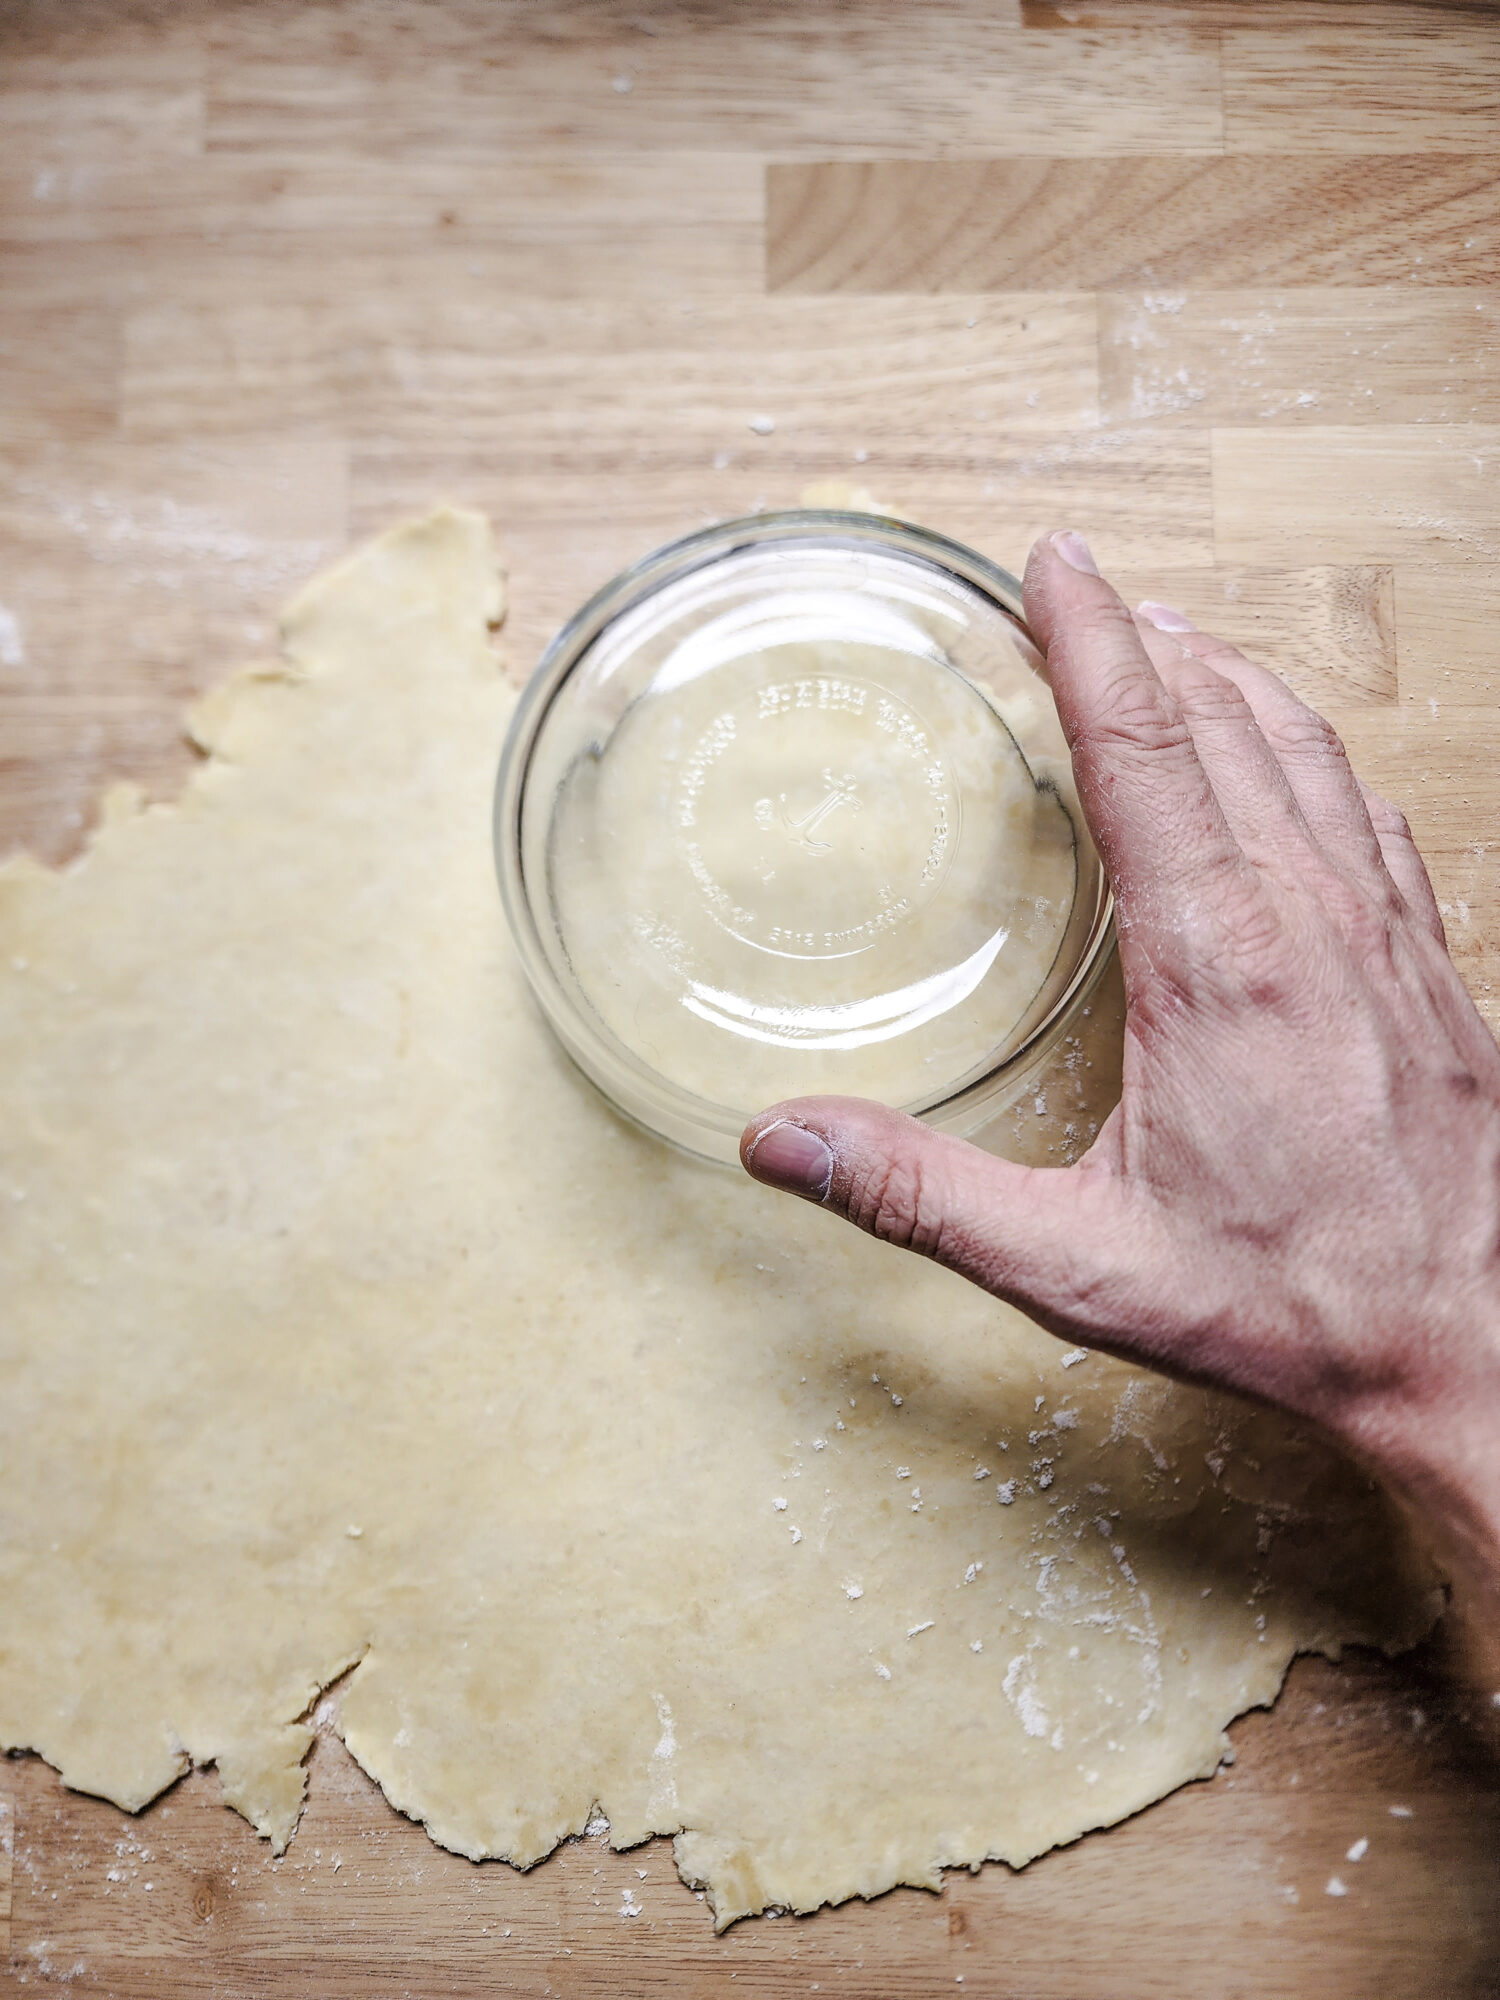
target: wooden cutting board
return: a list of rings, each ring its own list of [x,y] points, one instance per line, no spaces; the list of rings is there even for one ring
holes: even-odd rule
[[[709,519],[851,487],[1017,566],[1039,528],[1077,524],[1127,590],[1172,600],[1276,666],[1339,722],[1364,773],[1405,807],[1432,866],[1457,958],[1491,1024],[1500,1026],[1500,19],[1490,7],[1235,0],[753,0],[747,5],[571,0],[4,1],[0,24],[0,843],[75,852],[102,781],[123,774],[170,794],[187,768],[180,704],[272,637],[275,604],[351,539],[444,496],[486,507],[512,563],[511,666],[520,675],[570,608],[629,558]],[[322,1720],[304,1826],[278,1863],[197,1774],[136,1820],[67,1792],[35,1758],[0,1769],[0,1984],[104,1995],[936,1996],[1473,1995],[1500,1993],[1500,1779],[1488,1693],[1453,1693],[1439,1642],[1410,1661],[1300,1662],[1277,1709],[1237,1725],[1234,1768],[1015,1876],[1000,1868],[802,1920],[752,1921],[718,1941],[660,1842],[626,1857],[586,1839],[525,1876],[449,1856],[386,1806]]]

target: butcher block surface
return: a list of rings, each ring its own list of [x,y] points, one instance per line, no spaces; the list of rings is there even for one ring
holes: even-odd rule
[[[1332,0],[345,0],[0,0],[0,840],[63,861],[84,841],[100,786],[118,776],[170,797],[189,768],[182,704],[273,639],[277,603],[354,540],[443,498],[488,511],[512,571],[508,661],[519,678],[568,611],[626,561],[709,520],[850,489],[1017,566],[1036,531],[1074,524],[1128,592],[1172,601],[1272,664],[1337,721],[1364,776],[1404,806],[1434,876],[1457,962],[1493,1028],[1500,1005],[1500,11]],[[0,1990],[136,1996],[692,1996],[1043,1999],[1500,1994],[1500,1695],[1458,1680],[1443,1635],[1407,1660],[1300,1661],[1278,1706],[1235,1725],[1236,1761],[1216,1778],[1014,1874],[1000,1867],[802,1919],[756,1919],[718,1939],[662,1841],[624,1857],[585,1837],[526,1875],[448,1855],[389,1807],[340,1746],[334,1693],[320,1709],[304,1824],[278,1861],[197,1772],[137,1818],[71,1792],[35,1757],[0,1763]]]

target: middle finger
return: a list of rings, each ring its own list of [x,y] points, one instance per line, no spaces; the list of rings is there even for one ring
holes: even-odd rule
[[[1171,608],[1149,603],[1138,613],[1184,651],[1236,685],[1249,705],[1298,805],[1312,840],[1343,873],[1384,899],[1395,891],[1361,789],[1338,735],[1322,716],[1302,702],[1274,673],[1243,656],[1236,648],[1198,629]]]
[[[1143,645],[1188,723],[1198,755],[1237,843],[1249,859],[1279,875],[1298,874],[1306,869],[1313,841],[1283,769],[1240,688],[1145,619],[1137,619]]]

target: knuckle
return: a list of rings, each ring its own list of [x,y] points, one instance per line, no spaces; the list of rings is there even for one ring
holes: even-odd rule
[[[1299,706],[1278,716],[1270,725],[1269,738],[1278,755],[1310,762],[1347,764],[1347,754],[1338,733],[1326,719],[1315,711]]]
[[[1205,633],[1194,633],[1185,636],[1184,649],[1222,675],[1228,674],[1232,680],[1234,670],[1243,670],[1250,665],[1243,653],[1227,641]]]
[[[1147,755],[1153,759],[1190,754],[1192,749],[1191,731],[1180,707],[1166,700],[1160,686],[1142,677],[1124,674],[1115,677],[1101,692],[1092,732],[1098,745]]]
[[[1237,907],[1225,913],[1228,951],[1240,993],[1254,1005],[1280,1011],[1295,1003],[1304,983],[1304,963],[1280,911],[1270,900],[1259,896],[1245,896]]]
[[[875,1161],[850,1193],[848,1212],[851,1220],[874,1237],[925,1256],[935,1256],[945,1239],[941,1210],[918,1157],[899,1155]]]
[[[1236,865],[1222,869],[1213,888],[1187,922],[1176,927],[1188,955],[1174,979],[1167,960],[1154,967],[1150,1013],[1157,1027],[1167,1029],[1185,1012],[1221,1008],[1234,1013],[1248,1004],[1274,1011],[1296,1011],[1306,984],[1306,968],[1299,938],[1279,900]]]
[[[1378,793],[1366,792],[1366,803],[1372,825],[1380,839],[1415,846],[1410,824],[1406,816],[1398,807]]]
[[[1183,1023],[1191,1018],[1200,1000],[1193,984],[1181,978],[1168,966],[1146,965],[1136,969],[1126,978],[1131,1032],[1135,1039],[1149,1048],[1159,1043],[1167,1047],[1181,1033]]]
[[[1349,953],[1357,960],[1366,960],[1390,951],[1392,932],[1404,912],[1404,901],[1394,883],[1381,884],[1377,877],[1371,884],[1354,878],[1339,868],[1327,867],[1316,880],[1318,906]]]
[[[1280,915],[1269,902],[1256,898],[1246,898],[1241,907],[1231,913],[1229,935],[1233,948],[1242,960],[1279,961],[1296,955],[1288,951],[1288,938]]]
[[[1341,927],[1350,953],[1359,963],[1388,965],[1395,954],[1394,932],[1404,912],[1404,903],[1398,892],[1377,902],[1366,896],[1352,897],[1341,915]]]
[[[1245,724],[1252,720],[1252,713],[1242,693],[1233,683],[1214,673],[1201,672],[1182,677],[1174,692],[1179,706],[1190,723],[1210,724],[1227,723]]]
[[[1307,982],[1306,964],[1284,953],[1244,951],[1238,956],[1239,992],[1252,1007],[1270,1014],[1286,1016],[1301,1013]]]
[[[1089,604],[1074,614],[1072,621],[1075,646],[1082,650],[1117,652],[1124,650],[1139,655],[1140,643],[1135,619],[1122,600],[1110,595]]]

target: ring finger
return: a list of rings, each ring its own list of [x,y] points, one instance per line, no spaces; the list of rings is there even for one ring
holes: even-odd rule
[[[1277,761],[1314,842],[1344,873],[1384,900],[1396,892],[1359,783],[1336,731],[1323,717],[1299,700],[1277,676],[1247,658],[1234,647],[1194,627],[1178,611],[1147,601],[1138,613],[1187,652],[1233,683],[1243,695]]]

